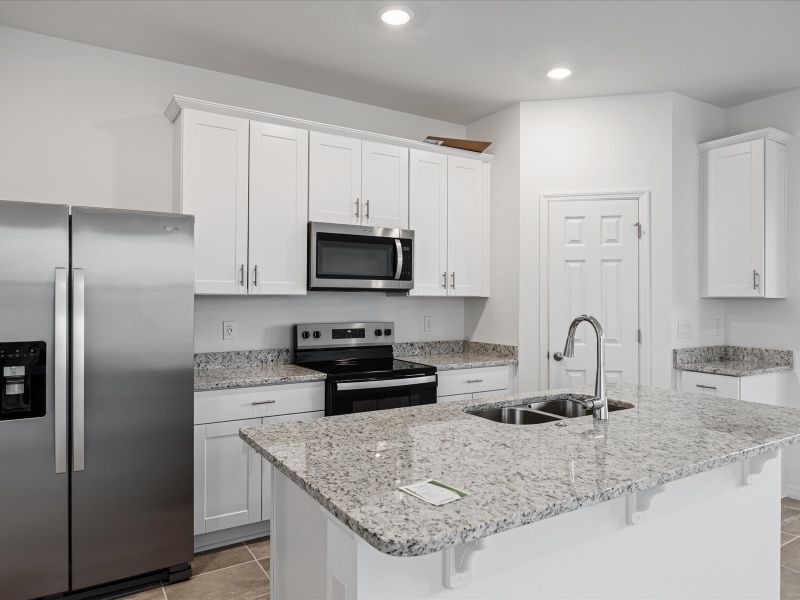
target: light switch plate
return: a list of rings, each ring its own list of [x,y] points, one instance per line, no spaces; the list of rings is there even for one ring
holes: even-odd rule
[[[431,332],[433,327],[432,323],[433,317],[431,316],[424,316],[424,332],[428,333]]]
[[[692,322],[689,320],[678,320],[678,328],[677,335],[679,339],[692,339]]]
[[[223,321],[223,340],[227,341],[236,339],[237,331],[237,321]]]
[[[720,318],[714,318],[714,337],[718,337],[722,336],[722,319]]]

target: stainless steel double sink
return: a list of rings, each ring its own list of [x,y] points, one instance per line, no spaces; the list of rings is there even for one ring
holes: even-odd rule
[[[566,394],[559,396],[552,396],[539,399],[535,398],[521,405],[475,410],[467,410],[467,413],[493,421],[506,424],[526,425],[539,424],[592,415],[592,411],[583,407],[578,400],[590,397],[576,394]],[[611,412],[633,408],[632,404],[616,401],[609,401],[608,406],[609,412]]]

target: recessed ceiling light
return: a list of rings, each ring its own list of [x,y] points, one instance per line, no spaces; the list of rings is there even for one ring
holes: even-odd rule
[[[563,67],[557,67],[548,71],[547,75],[549,78],[558,80],[567,78],[573,73],[569,68]]]
[[[391,26],[401,26],[406,24],[411,20],[412,14],[410,11],[400,8],[387,8],[382,11],[380,17],[383,22],[384,23]]]

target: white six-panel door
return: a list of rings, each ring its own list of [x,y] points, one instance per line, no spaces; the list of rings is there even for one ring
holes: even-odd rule
[[[178,179],[181,213],[195,215],[195,293],[200,294],[247,294],[245,275],[247,259],[249,122],[245,119],[185,109],[181,115],[176,143],[181,144],[181,168]]]
[[[391,228],[408,229],[409,217],[409,148],[374,142],[362,141],[362,186],[363,208],[361,219],[362,225]]]
[[[757,297],[763,295],[764,254],[764,201],[764,155],[765,141],[760,139],[713,149],[707,152],[707,169],[705,218],[706,222],[706,295],[728,297]]]
[[[361,140],[352,138],[311,131],[309,143],[309,220],[317,222],[352,224],[360,224],[363,211],[361,196]]]
[[[593,330],[585,323],[579,326],[576,337],[574,357],[558,361],[553,358],[554,353],[563,351],[569,325],[573,318],[582,314],[591,314],[598,318],[606,333],[606,371],[608,382],[639,383],[639,361],[638,238],[636,225],[639,220],[638,199],[614,200],[551,200],[548,213],[549,257],[549,387],[554,388],[593,385],[596,371],[596,342]]]
[[[448,216],[448,247],[447,258],[449,267],[448,288],[450,295],[461,296],[489,296],[489,172],[488,164],[479,160],[448,155],[448,192],[447,196]]]
[[[248,285],[250,294],[306,294],[306,280],[308,201],[308,131],[252,121],[251,125],[250,142],[249,254]]]
[[[410,150],[410,173],[409,226],[415,232],[414,245],[414,288],[410,291],[410,295],[435,296],[444,296],[448,293],[447,238],[447,155],[418,150]]]

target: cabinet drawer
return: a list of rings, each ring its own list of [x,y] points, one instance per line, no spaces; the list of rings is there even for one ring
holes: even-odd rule
[[[304,383],[196,392],[194,396],[194,423],[198,424],[284,415],[317,411],[324,411],[324,382],[308,382]]]
[[[503,390],[510,387],[511,373],[509,366],[500,366],[472,369],[464,369],[438,372],[439,379],[438,383],[437,396],[447,396],[497,390]]]
[[[701,393],[727,398],[739,399],[740,395],[740,379],[735,377],[685,371],[682,374],[682,390],[686,392]]]

